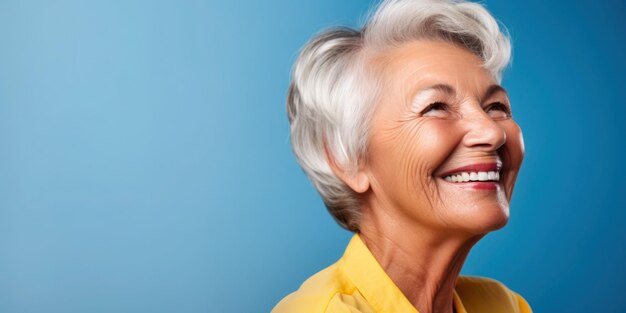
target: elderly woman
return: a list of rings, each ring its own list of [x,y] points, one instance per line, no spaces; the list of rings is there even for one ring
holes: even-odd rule
[[[500,282],[487,278],[458,276],[473,245],[489,232],[503,227],[509,219],[509,203],[524,151],[521,130],[512,117],[509,97],[499,82],[510,57],[510,43],[492,16],[479,4],[454,1],[415,0],[390,0],[382,2],[362,30],[336,29],[319,34],[305,46],[295,64],[288,99],[288,106],[293,148],[301,165],[323,198],[328,210],[340,225],[354,234],[342,258],[336,263],[309,278],[299,289],[282,300],[272,312],[443,312],[532,312],[527,302]]]

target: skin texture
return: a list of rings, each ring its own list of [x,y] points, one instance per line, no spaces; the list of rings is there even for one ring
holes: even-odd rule
[[[329,160],[335,174],[360,195],[362,203],[361,237],[386,272],[407,298],[421,313],[436,312],[453,312],[453,293],[455,281],[472,246],[489,232],[503,227],[509,219],[509,203],[517,175],[523,159],[524,150],[521,130],[510,115],[511,106],[505,90],[496,88],[498,84],[476,55],[458,45],[440,41],[421,40],[377,52],[370,64],[378,74],[382,83],[381,93],[373,116],[366,160],[361,160],[358,173],[347,172]],[[494,162],[502,164],[499,186],[494,190],[484,190],[447,182],[441,177],[442,173],[465,165]],[[435,85],[447,85],[452,88],[428,88]]]

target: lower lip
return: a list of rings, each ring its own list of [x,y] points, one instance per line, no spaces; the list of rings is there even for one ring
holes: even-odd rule
[[[446,183],[459,187],[464,188],[466,188],[484,190],[494,190],[498,189],[499,185],[499,182],[469,182],[459,183],[449,182],[442,178],[440,179]]]

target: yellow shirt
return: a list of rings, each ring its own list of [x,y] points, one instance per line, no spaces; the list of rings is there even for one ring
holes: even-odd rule
[[[300,288],[280,301],[271,313],[344,313],[371,313],[376,312],[385,313],[404,312],[419,313],[387,275],[361,239],[356,233],[351,240],[343,256],[339,261],[314,275],[304,282]],[[453,303],[457,313],[499,313],[503,312],[520,313],[532,313],[531,308],[523,298],[496,280],[479,277],[459,276],[456,283],[453,297]]]

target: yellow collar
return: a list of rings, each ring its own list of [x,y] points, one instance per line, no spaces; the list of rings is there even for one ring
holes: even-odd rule
[[[385,272],[364,243],[358,234],[355,234],[348,245],[343,256],[339,261],[338,265],[341,271],[345,273],[353,282],[365,299],[372,307],[377,312],[408,312],[419,313],[416,309],[399,289],[391,279]],[[455,290],[453,296],[453,301],[455,309],[457,313],[467,313],[463,305],[459,296]]]

